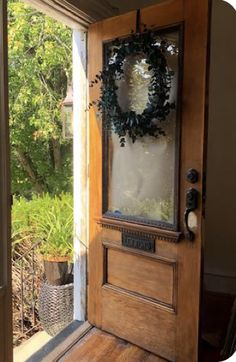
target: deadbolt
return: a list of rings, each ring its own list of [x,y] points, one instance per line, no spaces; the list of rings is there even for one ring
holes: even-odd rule
[[[192,168],[188,170],[187,173],[186,177],[188,182],[193,183],[191,184],[198,182],[199,176],[198,171],[195,169]]]

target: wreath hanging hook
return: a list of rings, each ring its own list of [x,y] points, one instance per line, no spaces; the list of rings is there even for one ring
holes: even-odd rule
[[[136,15],[136,33],[141,33],[141,13],[140,9],[138,9]]]

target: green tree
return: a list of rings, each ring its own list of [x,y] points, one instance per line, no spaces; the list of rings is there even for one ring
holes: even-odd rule
[[[62,138],[61,103],[66,94],[67,85],[71,78],[72,52],[71,29],[37,11],[17,0],[9,0],[9,87],[11,144],[12,148],[12,188],[14,193],[27,195],[33,192],[39,193],[46,192],[56,194],[62,191],[69,191],[72,184],[72,142]]]

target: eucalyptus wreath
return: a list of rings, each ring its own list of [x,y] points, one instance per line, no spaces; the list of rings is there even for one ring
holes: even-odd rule
[[[129,38],[121,39],[115,39],[106,50],[105,56],[107,60],[105,67],[95,78],[90,85],[92,87],[97,83],[101,82],[101,94],[99,100],[91,102],[89,106],[96,105],[100,113],[102,113],[103,124],[106,129],[114,131],[119,137],[121,146],[125,146],[125,137],[129,136],[134,143],[138,137],[142,137],[148,135],[155,137],[166,134],[165,133],[159,122],[165,121],[171,109],[175,108],[175,104],[169,102],[171,83],[174,72],[168,68],[166,57],[166,42],[162,41],[158,43],[156,37],[156,32],[145,29],[143,33],[136,33],[132,32]],[[129,55],[141,54],[145,55],[147,65],[151,75],[148,91],[148,100],[145,108],[141,114],[139,114],[132,110],[126,111],[122,110],[118,100],[117,89],[118,91],[117,80],[124,78],[124,62]]]

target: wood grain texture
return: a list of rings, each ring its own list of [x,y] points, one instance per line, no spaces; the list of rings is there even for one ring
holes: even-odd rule
[[[114,17],[107,19],[102,22],[102,26],[103,34],[102,34],[104,43],[105,42],[111,40],[117,37],[122,37],[126,36],[131,33],[132,29],[133,30],[135,31],[136,21],[136,13],[137,12],[133,11],[123,15]]]
[[[170,263],[162,262],[159,260],[151,259],[148,255],[140,257],[140,255],[127,252],[126,250],[113,250],[108,248],[107,255],[107,282],[112,285],[141,295],[145,297],[149,297],[173,307],[174,281],[174,265]]]
[[[84,362],[141,362],[145,361],[154,362],[164,362],[164,360],[142,349],[112,335],[99,330],[95,328],[89,333],[81,340],[63,357],[58,360],[58,362],[73,362],[77,361]]]
[[[182,234],[181,232],[169,230],[166,229],[153,226],[149,226],[141,224],[142,223],[134,222],[123,221],[113,218],[108,218],[103,216],[102,218],[98,218],[97,220],[98,224],[100,224],[105,228],[106,228],[123,231],[130,231],[138,233],[145,233],[151,236],[155,236],[157,239],[169,241],[175,243],[179,242],[181,240]]]
[[[93,324],[165,358],[171,361],[190,362],[198,362],[199,305],[201,282],[202,220],[202,204],[200,196],[199,208],[196,212],[197,226],[194,230],[196,237],[193,243],[179,237],[184,231],[184,217],[186,192],[190,185],[186,180],[186,173],[189,168],[196,168],[200,175],[198,182],[194,185],[201,195],[202,189],[202,173],[204,161],[204,135],[208,21],[208,0],[170,0],[141,10],[141,23],[156,29],[170,27],[181,23],[184,32],[183,61],[183,71],[181,89],[181,136],[180,159],[179,223],[180,227],[179,233],[119,220],[106,220],[102,215],[102,192],[107,190],[102,190],[102,146],[101,123],[96,117],[96,110],[92,109],[90,113],[90,235],[89,258],[89,319]],[[121,257],[121,235],[124,230],[155,236],[155,257],[175,261],[179,273],[175,273],[172,289],[177,291],[172,303],[177,307],[173,311],[148,299],[151,295],[157,297],[160,292],[165,300],[170,300],[170,277],[167,271],[162,273],[155,272],[153,257],[150,256],[149,267],[142,253],[134,252],[135,256],[130,259],[128,247],[126,257]],[[103,68],[102,52],[103,42],[119,37],[128,36],[135,25],[136,13],[132,12],[122,16],[114,18],[92,25],[89,32],[89,48],[90,80]],[[91,101],[99,98],[99,91],[96,87],[91,90]],[[108,271],[105,266],[104,247],[113,249],[108,251]],[[159,274],[162,275],[162,285],[155,288]],[[150,286],[147,278],[148,274],[153,277]],[[170,239],[179,241],[179,243],[171,243]],[[105,284],[107,275],[109,284]],[[103,223],[103,229],[99,223]]]
[[[205,129],[205,105],[206,93],[207,59],[209,10],[210,2],[207,0],[193,1],[184,0],[184,17],[185,21],[184,26],[185,31],[184,36],[184,61],[182,113],[182,145],[181,152],[180,207],[181,223],[183,226],[183,218],[185,206],[185,200],[186,190],[190,187],[186,180],[186,173],[189,168],[195,168],[200,173],[199,182],[193,186],[200,191],[199,206],[195,213],[197,218],[197,227],[194,231],[196,235],[195,239],[193,243],[186,241],[180,244],[177,250],[178,254],[177,260],[179,265],[178,274],[179,279],[178,286],[178,311],[176,329],[176,359],[183,362],[194,361],[198,361],[199,355],[198,345],[199,333],[200,305],[201,283],[201,264],[203,243],[202,240],[202,180],[204,160],[205,137],[204,133]]]
[[[162,356],[171,361],[175,361],[175,327],[176,315],[168,311],[154,303],[151,303],[133,296],[128,293],[120,293],[108,287],[104,286],[102,290],[103,298],[103,310],[102,329],[122,338],[135,344],[145,349],[162,357]]]
[[[164,2],[156,5],[155,5],[144,8],[141,12],[141,21],[142,25],[146,25],[149,28],[159,28],[163,27],[172,26],[183,21],[184,21],[184,4],[183,0],[168,0]]]
[[[0,344],[0,362],[3,362],[4,360],[5,348],[4,341],[5,340],[4,333],[3,323],[4,319],[4,308],[3,299],[4,298],[0,297],[0,338],[1,338],[0,340],[4,342]]]
[[[86,335],[93,327],[86,320],[81,326],[77,328],[65,338],[60,340],[60,341],[61,342],[51,349],[48,349],[48,352],[46,356],[41,358],[40,356],[40,360],[42,362],[51,362],[60,361],[62,357],[66,356],[68,354],[70,355],[72,349],[74,345],[84,338]],[[38,360],[39,358],[37,357],[34,359]],[[34,357],[33,355],[32,360]]]
[[[155,250],[158,252],[155,255],[169,259],[176,260],[177,253],[177,249],[175,244],[166,242],[166,241],[161,240],[157,239],[155,241]],[[121,238],[121,232],[118,230],[102,228],[102,239],[104,243],[106,242],[111,243],[114,245],[120,246],[122,245]]]
[[[89,141],[90,145],[89,166],[90,171],[89,176],[89,193],[90,197],[89,212],[89,263],[92,269],[89,273],[88,280],[89,284],[88,289],[88,315],[89,321],[99,327],[101,323],[102,312],[101,307],[101,288],[103,281],[103,263],[96,262],[103,259],[103,251],[101,241],[101,227],[95,220],[102,216],[102,133],[101,120],[97,115],[97,111],[94,106],[90,111],[89,118]],[[88,46],[88,75],[90,81],[94,79],[96,74],[103,68],[103,42],[114,37],[114,31],[116,31],[115,36],[124,36],[130,33],[131,29],[136,20],[136,11],[123,16],[110,19],[91,25],[89,29]],[[99,85],[90,88],[90,101],[98,99],[100,92]]]

